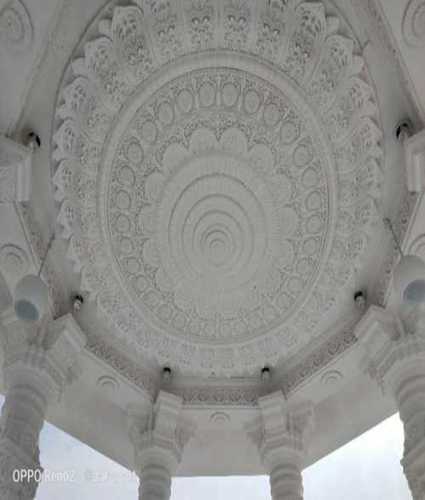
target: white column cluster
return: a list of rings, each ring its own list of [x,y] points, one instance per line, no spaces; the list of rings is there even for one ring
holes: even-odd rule
[[[304,404],[292,409],[287,409],[288,404],[285,400],[281,391],[259,398],[260,417],[247,427],[247,432],[257,447],[264,465],[270,476],[271,495],[273,500],[303,500],[302,470],[306,449],[306,441],[312,429],[313,419],[313,408],[311,404]]]
[[[71,380],[77,357],[85,345],[85,337],[70,315],[52,322],[37,335],[27,332],[25,327],[18,321],[3,327],[2,336],[5,357],[3,369],[6,392],[0,423],[0,499],[5,500],[28,500],[35,498],[38,482],[38,476],[42,471],[39,456],[39,435],[43,425],[48,405],[59,398],[66,384]]]
[[[365,357],[368,371],[372,378],[378,382],[384,391],[389,391],[396,401],[404,428],[405,437],[402,464],[414,500],[425,500],[425,310],[419,306],[411,308],[404,306],[401,316],[395,316],[388,312],[374,308],[375,312],[369,314],[380,318],[373,328],[366,328],[361,336],[365,346]]]
[[[148,414],[141,415],[136,412],[129,412],[130,422],[130,437],[135,449],[135,468],[140,478],[139,500],[168,500],[171,495],[171,480],[181,460],[182,454],[185,446],[194,433],[194,425],[182,416],[183,403],[181,398],[161,390],[155,403]]]

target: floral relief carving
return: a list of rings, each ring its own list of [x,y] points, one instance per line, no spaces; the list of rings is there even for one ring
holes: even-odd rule
[[[110,326],[144,353],[151,353],[159,361],[189,373],[230,374],[252,371],[266,362],[272,363],[308,342],[320,323],[323,312],[335,306],[339,292],[350,282],[376,218],[375,212],[380,196],[382,155],[375,100],[361,57],[354,53],[354,42],[338,33],[338,19],[329,20],[322,2],[272,2],[259,13],[248,0],[188,1],[181,12],[175,12],[173,2],[148,0],[134,5],[112,7],[112,19],[99,17],[99,36],[81,42],[85,57],[75,60],[66,74],[58,108],[54,150],[56,198],[61,204],[58,219],[69,242],[68,253],[76,271],[81,271],[83,288],[90,292]],[[262,63],[270,61],[280,67],[280,73]],[[192,58],[191,53],[207,50],[203,58]],[[207,51],[211,47],[219,50],[212,58]]]
[[[250,407],[257,406],[257,401],[260,394],[259,386],[242,386],[238,387],[236,385],[232,387],[214,386],[188,386],[175,391],[178,395],[182,397],[185,405],[192,406],[212,406],[216,405],[223,406]]]

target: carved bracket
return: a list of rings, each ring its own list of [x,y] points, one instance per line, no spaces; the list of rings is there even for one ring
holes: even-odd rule
[[[406,170],[407,178],[407,184],[409,192],[423,192],[425,189],[425,130],[422,131],[408,138],[404,141]]]
[[[127,411],[130,438],[135,448],[135,464],[138,471],[153,462],[158,462],[172,473],[180,461],[184,447],[195,432],[195,424],[182,416],[183,398],[161,390],[156,401],[148,410],[139,410],[135,407],[129,407]]]
[[[269,395],[259,398],[258,403],[260,410],[260,414],[258,418],[246,426],[246,432],[258,449],[265,466],[270,470],[283,461],[288,459],[300,468],[305,451],[305,444],[313,429],[314,415],[313,405],[309,402],[301,404],[291,408],[287,408],[288,404],[280,390]]]
[[[32,160],[32,153],[31,149],[15,142],[3,136],[0,136],[0,203],[26,202],[30,200],[31,186]]]

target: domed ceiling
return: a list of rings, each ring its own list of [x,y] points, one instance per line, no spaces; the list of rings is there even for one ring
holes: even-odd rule
[[[240,375],[285,356],[293,346],[304,346],[321,327],[327,312],[338,307],[338,297],[349,284],[367,246],[380,197],[381,139],[373,88],[348,26],[319,2],[224,0],[162,1],[143,0],[125,6],[109,4],[88,29],[65,74],[59,94],[54,137],[54,180],[64,238],[69,241],[68,254],[82,278],[82,286],[96,302],[98,311],[116,334],[140,352],[187,373]]]

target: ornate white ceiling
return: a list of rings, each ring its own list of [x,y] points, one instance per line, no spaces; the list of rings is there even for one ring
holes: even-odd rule
[[[57,199],[61,204],[59,219],[75,270],[82,272],[82,288],[90,293],[111,329],[139,352],[187,373],[234,375],[249,372],[301,348],[322,329],[327,312],[338,319],[338,299],[351,280],[366,250],[380,200],[382,159],[376,101],[364,61],[356,52],[358,45],[344,21],[328,15],[322,2],[232,0],[179,2],[145,0],[122,6],[108,5],[88,28],[66,71],[58,99],[54,136],[53,168]]]
[[[184,411],[199,423],[200,432],[185,455],[179,474],[263,474],[257,451],[247,441],[243,424],[256,416],[258,396],[281,389],[289,406],[310,399],[316,406],[316,429],[307,466],[396,411],[391,398],[383,397],[362,371],[363,349],[357,339],[359,324],[373,329],[373,319],[354,306],[353,295],[358,288],[367,291],[367,303],[391,306],[391,274],[399,253],[378,219],[389,215],[404,250],[423,256],[425,200],[408,189],[417,172],[405,168],[411,163],[393,132],[398,121],[409,116],[417,133],[425,116],[422,17],[424,0],[325,0],[307,3],[263,0],[245,2],[94,0],[0,0],[0,68],[0,132],[20,144],[30,129],[37,131],[42,142],[24,176],[1,164],[0,178],[12,180],[0,194],[0,311],[10,306],[16,283],[27,272],[37,272],[58,217],[65,238],[54,240],[41,274],[49,288],[53,318],[69,313],[73,294],[83,290],[84,306],[73,316],[89,339],[81,361],[81,374],[47,419],[129,468],[134,457],[125,416],[129,405],[148,409],[161,388],[184,398]],[[172,379],[160,378],[164,363],[174,367]],[[274,367],[266,381],[258,368],[267,363]],[[321,94],[312,82],[322,82]]]

